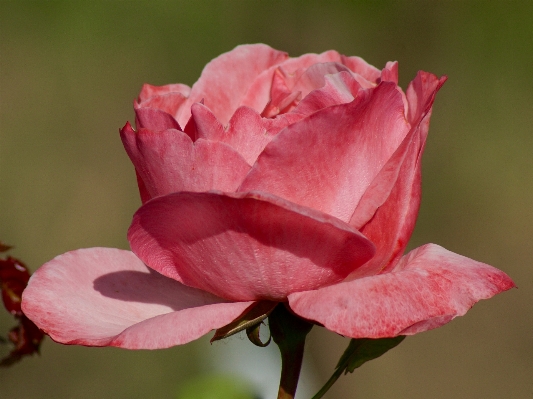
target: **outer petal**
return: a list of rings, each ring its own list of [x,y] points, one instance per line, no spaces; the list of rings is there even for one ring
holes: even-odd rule
[[[419,107],[420,114],[416,115],[413,127],[400,146],[380,172],[366,191],[358,205],[350,221],[351,225],[360,230],[377,246],[377,252],[375,257],[365,265],[357,270],[350,278],[373,274],[391,269],[403,253],[414,228],[420,204],[421,194],[421,159],[429,126],[429,120],[432,106],[436,93],[444,82],[445,78],[439,79],[433,75],[429,75],[424,85],[420,85],[418,91],[420,101],[425,103]],[[414,81],[419,81],[420,75]]]
[[[57,342],[93,346],[116,346],[131,349],[151,349],[164,348],[189,342],[232,321],[253,304],[249,302],[228,303],[224,300],[206,292],[188,287],[148,269],[132,252],[107,248],[92,248],[73,251],[57,257],[44,265],[34,273],[23,295],[22,309],[26,315]]]
[[[261,73],[271,67],[279,64],[289,57],[286,53],[275,50],[264,44],[242,45],[229,52],[219,56],[206,65],[199,80],[193,85],[186,108],[190,109],[192,104],[205,98],[205,105],[209,107],[223,124],[227,123],[236,109],[240,106],[250,86]],[[191,113],[184,113],[177,118],[180,125],[184,127]]]
[[[465,313],[479,300],[486,299],[515,286],[511,279],[503,272],[490,266],[448,251],[434,244],[428,244],[412,251],[403,258],[392,272],[341,283],[314,291],[294,293],[289,296],[289,305],[295,313],[305,318],[321,323],[327,328],[342,335],[354,338],[377,338],[410,335],[438,327]]]
[[[237,300],[284,300],[289,293],[321,287],[340,281],[373,255],[373,245],[355,229],[335,218],[266,194],[256,193],[225,194],[212,192],[208,193],[173,193],[150,201],[137,210],[127,236],[133,251],[148,265],[164,275],[228,299]]]
[[[162,111],[158,109],[148,108],[138,108],[134,110],[136,114],[135,123],[137,129],[143,128],[160,131],[162,130],[173,129],[181,130],[181,128],[175,119],[171,115],[166,112]]]
[[[361,197],[374,178],[399,145],[411,127],[405,120],[403,103],[395,85],[389,82],[383,82],[376,89],[361,90],[355,100],[350,103],[329,107],[319,111],[286,128],[269,143],[238,191],[250,191],[254,190],[268,192],[291,201],[332,215],[344,221],[349,221]]]
[[[143,195],[143,201],[154,197],[168,194],[177,191],[207,191],[213,189],[228,191],[235,191],[251,168],[240,155],[226,144],[200,139],[193,143],[188,135],[180,131],[172,129],[158,132],[142,129],[136,133],[128,123],[121,131],[121,137],[127,152],[130,157],[143,184],[139,186],[148,193],[149,197]]]

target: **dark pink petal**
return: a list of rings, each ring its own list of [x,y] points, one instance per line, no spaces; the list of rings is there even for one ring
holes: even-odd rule
[[[490,266],[448,251],[434,244],[428,244],[412,251],[404,256],[392,272],[341,283],[314,291],[294,293],[289,296],[289,305],[295,313],[305,318],[322,324],[328,329],[351,338],[380,338],[401,335],[410,335],[438,327],[458,316],[464,315],[475,303],[482,299],[486,299],[515,286],[511,279],[503,272]]]
[[[93,248],[73,251],[57,257],[44,265],[35,272],[23,294],[22,309],[26,315],[58,343],[94,346],[116,346],[131,349],[158,349],[186,343],[198,338],[211,330],[224,326],[244,312],[253,303],[249,302],[228,303],[224,300],[206,292],[185,286],[178,282],[167,278],[148,268],[132,252],[107,248]]]
[[[194,103],[191,108],[191,118],[188,123],[188,125],[194,122],[196,136],[194,137],[194,141],[200,138],[212,141],[222,141],[224,136],[225,130],[223,126],[212,111],[202,103]]]
[[[289,293],[321,287],[340,281],[372,256],[374,251],[373,245],[355,229],[337,219],[314,210],[296,205],[267,194],[257,193],[182,193],[172,194],[149,201],[136,212],[127,236],[133,251],[150,267],[171,278],[231,300],[284,300]]]
[[[277,68],[273,76],[270,92],[270,100],[260,115],[266,118],[271,118],[281,113],[287,112],[296,105],[297,100],[301,97],[301,92],[297,91],[291,91],[287,86],[285,82],[286,77],[285,77],[281,68]]]
[[[157,132],[145,129],[141,129],[136,133],[128,123],[121,131],[121,137],[126,150],[135,167],[141,182],[140,186],[143,199],[164,195],[177,191],[207,191],[213,189],[225,191],[235,191],[251,168],[242,157],[229,146],[223,143],[200,139],[193,143],[189,136],[183,132],[173,129]]]
[[[387,63],[384,69],[382,70],[380,79],[382,80],[380,81],[389,81],[394,83],[398,86],[398,62],[387,62]]]
[[[421,108],[425,110],[426,114],[419,114],[411,131],[406,137],[402,143],[373,181],[362,197],[349,223],[367,236],[377,247],[377,252],[373,259],[357,270],[352,278],[386,271],[393,267],[403,253],[414,229],[420,204],[421,192],[421,159],[427,134],[431,109],[437,91],[446,80],[434,77],[426,80],[433,91],[425,90],[425,86],[419,86],[424,89],[419,91],[420,97],[424,99],[425,103]]]
[[[288,200],[332,215],[344,221],[349,221],[361,197],[374,178],[402,141],[410,128],[404,117],[404,109],[401,97],[393,83],[383,82],[374,89],[361,90],[355,100],[350,103],[332,106],[317,112],[287,127],[268,144],[238,191],[261,191],[268,192]]]
[[[174,117],[167,113],[158,109],[148,108],[136,108],[135,111],[136,116],[135,120],[136,128],[139,129],[143,128],[160,131],[162,130],[173,129],[181,130],[181,128],[177,122]]]
[[[187,104],[188,109],[193,104],[203,99],[205,100],[205,105],[210,108],[223,125],[228,122],[234,112],[241,104],[252,83],[265,70],[282,62],[288,58],[286,53],[275,50],[264,44],[242,45],[216,58],[206,65],[199,79],[193,86]],[[181,126],[185,125],[191,113],[184,113],[177,118]]]

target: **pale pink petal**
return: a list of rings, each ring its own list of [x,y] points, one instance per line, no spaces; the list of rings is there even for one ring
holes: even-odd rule
[[[257,111],[245,106],[240,107],[235,111],[226,128],[224,128],[213,113],[205,106],[199,103],[195,103],[192,108],[192,116],[187,126],[194,124],[196,138],[201,138],[213,141],[218,141],[228,144],[244,158],[250,166],[254,164],[259,155],[270,141],[285,127],[303,118],[305,115],[300,115],[286,114],[286,116],[278,115],[277,118],[262,118]],[[223,190],[226,191],[235,191],[233,190]]]
[[[159,110],[169,114],[176,120],[178,120],[179,116],[185,112],[184,107],[186,107],[190,89],[188,86],[181,84],[175,84],[158,87],[145,84],[138,99],[134,103],[134,110],[145,108]]]
[[[398,85],[398,62],[388,62],[384,68],[381,73],[380,81],[389,81],[394,83]],[[408,102],[405,94],[402,89],[398,86],[397,89],[401,95],[404,105],[406,117],[408,110]],[[414,120],[409,120],[410,124]]]
[[[403,258],[392,272],[341,283],[314,291],[294,293],[289,296],[289,305],[296,314],[324,325],[327,329],[352,338],[380,338],[401,335],[410,335],[438,327],[458,316],[464,315],[475,303],[482,299],[486,299],[515,286],[511,279],[503,272],[490,266],[448,251],[434,244],[428,244],[412,251]]]
[[[44,265],[35,272],[23,294],[22,308],[25,314],[54,340],[61,343],[94,346],[116,346],[131,349],[157,349],[187,343],[229,323],[251,306],[253,302],[238,302],[230,303],[209,293],[189,287],[161,275],[147,267],[132,252],[108,248],[92,248],[73,251],[59,256]]]
[[[346,57],[342,56],[334,50],[330,50],[320,54],[305,54],[296,58],[290,58],[277,65],[271,67],[260,74],[250,86],[246,94],[243,98],[241,105],[250,107],[259,112],[263,111],[270,100],[271,83],[276,70],[281,69],[285,79],[285,83],[291,92],[294,84],[305,70],[311,66],[318,63],[337,62],[342,62]]]
[[[346,56],[342,55],[341,60],[342,64],[346,65],[352,71],[356,74],[360,76],[370,83],[378,83],[381,73],[378,69],[373,66],[369,64],[361,58],[356,56]],[[360,80],[359,82],[364,88],[368,88],[363,85],[364,84]]]
[[[229,52],[219,56],[206,65],[199,79],[193,86],[187,104],[187,108],[203,99],[205,100],[205,105],[210,108],[223,125],[228,122],[234,112],[241,104],[252,83],[261,73],[271,67],[279,64],[288,58],[286,53],[275,50],[265,44],[257,44],[253,45],[242,45]],[[177,117],[181,127],[185,125],[191,114],[186,112]]]
[[[313,289],[340,281],[372,256],[374,249],[372,244],[356,230],[337,219],[314,210],[296,205],[270,195],[261,193],[185,193],[181,192],[153,199],[142,206],[135,215],[127,236],[133,251],[150,267],[171,278],[231,300],[283,300],[290,293],[304,290]]]
[[[337,74],[340,72],[344,72],[351,73],[348,67],[336,62],[330,62],[326,63],[321,63],[310,66],[299,78],[295,83],[292,89],[294,91],[298,91],[302,93],[302,97],[304,98],[313,90],[321,88],[325,85],[325,77],[328,75]]]
[[[307,116],[321,109],[334,105],[344,104],[353,101],[361,87],[357,81],[353,77],[351,73],[345,72],[341,72],[337,74],[329,75],[324,76],[325,83],[324,86],[309,93],[297,106],[292,112],[305,115]]]
[[[373,181],[363,196],[350,220],[350,224],[367,236],[377,247],[377,252],[373,259],[355,272],[350,278],[359,277],[384,271],[393,267],[405,249],[414,228],[420,204],[421,192],[421,160],[428,128],[431,109],[436,94],[446,79],[439,80],[435,77],[431,80],[427,80],[433,91],[425,90],[419,92],[424,95],[424,109],[427,114],[419,114],[414,126],[402,143]]]
[[[254,190],[268,192],[288,200],[332,215],[344,221],[349,221],[361,197],[374,178],[402,141],[410,127],[404,117],[404,106],[395,85],[389,82],[383,82],[374,89],[361,90],[355,100],[350,103],[333,106],[319,111],[281,131],[265,148],[239,190],[244,192]]]
[[[223,143],[200,139],[193,143],[189,136],[183,132],[172,129],[156,132],[142,128],[136,133],[128,123],[121,131],[121,136],[126,150],[135,167],[142,184],[141,195],[145,189],[151,198],[179,191],[207,191],[213,189],[225,191],[235,191],[251,168],[242,157],[229,146]],[[143,195],[144,202],[147,195]]]
[[[169,94],[175,93],[179,93],[188,98],[191,89],[189,86],[182,84],[170,84],[162,86],[155,86],[148,84],[144,84],[142,88],[138,98],[136,102],[137,105],[141,105],[143,102],[148,100],[154,97],[163,96]]]

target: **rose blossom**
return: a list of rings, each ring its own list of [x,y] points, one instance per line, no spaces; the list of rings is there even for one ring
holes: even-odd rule
[[[389,62],[381,72],[358,57],[347,57],[332,51],[292,58],[265,45],[244,45],[211,60],[191,89],[182,83],[158,87],[145,85],[135,103],[136,131],[127,123],[120,134],[136,171],[143,204],[135,214],[127,236],[133,252],[107,248],[80,249],[56,257],[36,271],[23,295],[23,312],[55,340],[60,343],[131,348],[161,348],[183,344],[230,323],[263,301],[284,302],[295,314],[345,336],[374,338],[410,335],[440,326],[465,313],[473,304],[515,286],[508,275],[496,269],[430,243],[403,254],[413,230],[420,203],[421,158],[426,139],[434,96],[446,79],[420,71],[404,93],[398,86],[397,63]]]

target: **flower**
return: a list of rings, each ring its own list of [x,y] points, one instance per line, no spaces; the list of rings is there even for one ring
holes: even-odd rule
[[[421,159],[435,95],[446,79],[420,71],[404,93],[398,86],[397,62],[389,62],[381,72],[358,57],[346,57],[334,51],[292,58],[265,45],[244,45],[210,61],[192,88],[179,83],[160,87],[145,85],[135,103],[136,131],[127,123],[121,130],[121,138],[136,171],[142,203],[127,233],[132,252],[108,248],[79,249],[59,256],[36,270],[23,296],[23,311],[57,342],[96,346],[115,346],[133,349],[166,347],[183,344],[228,325],[260,305],[284,302],[295,314],[351,338],[375,338],[408,335],[436,328],[463,314],[476,302],[515,286],[504,272],[430,243],[403,254],[414,227],[420,203]]]

